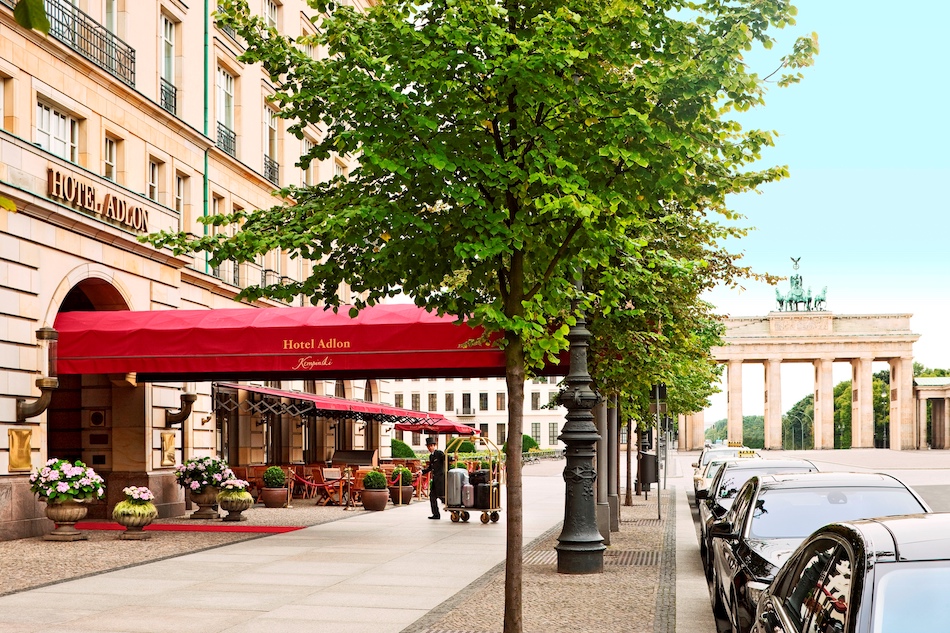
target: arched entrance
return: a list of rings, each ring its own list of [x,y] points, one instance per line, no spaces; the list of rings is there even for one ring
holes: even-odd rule
[[[81,460],[93,468],[107,480],[107,491],[114,487],[109,485],[113,473],[117,470],[146,472],[144,450],[135,455],[128,441],[132,433],[144,434],[144,387],[129,383],[126,378],[101,374],[59,375],[59,388],[53,392],[47,412],[47,455],[72,461]],[[59,307],[58,313],[82,311],[112,311],[129,310],[129,306],[120,291],[106,280],[94,277],[82,280],[68,290]],[[114,448],[120,444],[128,448],[118,462],[114,457]],[[105,506],[91,509],[92,516],[105,513]]]

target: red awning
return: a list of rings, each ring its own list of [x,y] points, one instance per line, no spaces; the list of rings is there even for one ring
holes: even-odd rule
[[[476,434],[476,430],[472,427],[443,418],[442,420],[397,423],[394,428],[400,431],[416,432],[430,434],[441,434],[472,435]]]
[[[392,421],[412,419],[425,426],[449,421],[440,414],[410,410],[373,402],[354,400],[295,391],[291,391],[253,385],[229,383],[216,383],[219,388],[242,390],[272,396],[278,398],[285,398],[312,403],[315,414],[327,417],[339,417],[339,414],[352,414],[352,418],[365,419],[386,419]]]
[[[290,308],[84,312],[59,313],[54,326],[59,331],[58,366],[59,374],[136,373],[143,382],[222,380],[404,377],[503,376],[505,371],[504,352],[489,345],[465,346],[483,331],[457,322],[453,316],[441,317],[412,305],[375,305],[350,318],[347,307],[337,312],[320,308]],[[566,363],[549,368],[552,375],[565,374]]]

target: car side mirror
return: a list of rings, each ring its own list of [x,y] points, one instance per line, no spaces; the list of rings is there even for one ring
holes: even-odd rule
[[[704,500],[708,498],[708,490],[706,489],[700,489],[695,491],[695,498],[698,500]]]
[[[723,520],[714,523],[710,526],[709,533],[712,538],[734,539],[738,538],[738,534],[734,531],[734,527],[730,521]]]
[[[691,462],[691,467],[696,468],[700,467],[698,462],[693,462],[692,464]]]

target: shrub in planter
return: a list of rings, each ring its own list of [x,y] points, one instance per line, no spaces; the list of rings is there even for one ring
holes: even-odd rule
[[[284,471],[279,466],[271,466],[265,470],[262,476],[264,487],[260,494],[260,499],[267,508],[277,508],[284,507],[287,502],[287,493],[285,488],[286,478]]]
[[[412,472],[404,466],[396,466],[393,471],[392,481],[393,485],[389,486],[390,497],[393,503],[399,505],[407,505],[411,503],[415,490],[412,484]]]
[[[385,474],[379,471],[370,471],[365,476],[362,483],[363,489],[361,493],[362,502],[365,509],[375,511],[384,510],[389,499],[388,482]]]
[[[385,474],[380,471],[373,470],[367,473],[363,480],[363,488],[370,490],[385,490],[388,486]]]
[[[406,443],[394,438],[391,442],[392,457],[398,459],[416,459],[415,451]]]
[[[455,452],[460,453],[476,453],[476,448],[473,442],[467,440],[463,440],[458,446],[455,450]]]
[[[412,486],[412,473],[406,466],[396,466],[393,470],[393,480],[397,483],[394,485],[405,486]]]

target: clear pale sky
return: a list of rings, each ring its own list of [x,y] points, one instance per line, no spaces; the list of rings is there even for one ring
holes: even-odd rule
[[[815,293],[827,285],[827,310],[841,314],[912,313],[911,328],[922,337],[914,346],[915,360],[929,367],[950,368],[950,206],[947,189],[950,184],[950,67],[946,31],[950,18],[950,0],[923,0],[912,3],[895,3],[882,0],[792,0],[799,10],[797,24],[779,32],[780,43],[766,54],[756,53],[747,58],[753,70],[767,76],[797,36],[818,32],[820,53],[800,84],[784,89],[773,87],[766,96],[766,106],[739,118],[744,127],[777,130],[779,139],[763,158],[763,164],[787,164],[791,178],[762,188],[762,194],[734,197],[731,207],[748,217],[742,224],[757,229],[729,247],[744,254],[743,262],[758,270],[788,277],[792,272],[790,257],[801,257],[799,273]],[[706,297],[723,313],[734,316],[762,316],[775,307],[775,288],[751,282],[742,293],[720,289]],[[784,411],[812,391],[811,366],[784,364],[782,374]],[[763,413],[763,380],[761,366],[744,366],[744,415]],[[725,394],[716,394],[706,412],[707,425],[726,416]],[[835,363],[835,382],[850,379],[850,365]],[[787,280],[778,285],[786,293]],[[887,368],[883,362],[874,371]]]

